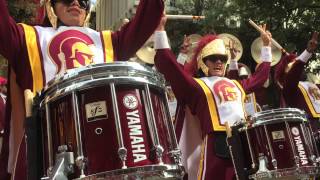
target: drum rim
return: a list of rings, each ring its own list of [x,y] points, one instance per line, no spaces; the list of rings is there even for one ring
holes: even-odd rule
[[[114,79],[112,80],[98,79],[95,81],[86,81],[74,84],[71,84],[71,85],[57,90],[55,89],[51,91],[46,92],[45,97],[40,104],[41,105],[54,101],[58,99],[69,95],[73,92],[78,91],[84,91],[84,90],[93,88],[102,87],[106,82],[110,82],[114,81]],[[154,86],[155,88],[159,88],[161,91],[161,87],[158,87],[160,86],[156,84],[152,84],[149,82],[137,81],[133,80],[136,78],[128,78],[126,79],[122,79],[121,82],[118,82],[117,85],[125,84],[128,85],[140,85],[149,84],[149,86]],[[133,82],[137,83],[135,84],[129,84]]]
[[[63,96],[68,94],[74,91],[82,90],[88,88],[90,84],[96,86],[102,85],[108,83],[113,82],[116,84],[122,84],[138,83],[147,84],[161,88],[165,89],[165,80],[162,74],[158,72],[147,66],[134,62],[117,62],[113,63],[109,63],[95,64],[74,69],[69,70],[62,75],[58,75],[52,80],[48,84],[41,93],[42,96],[46,96],[50,99]],[[117,68],[117,70],[113,69],[111,68]],[[111,73],[114,72],[114,74]]]
[[[298,117],[293,117],[289,119],[280,118],[276,118],[267,120],[259,120],[255,122],[253,122],[251,126],[254,127],[256,127],[264,125],[275,124],[283,122],[305,122],[306,120],[306,119]]]
[[[261,172],[257,172],[253,174],[249,175],[249,178],[256,179],[269,178],[267,179],[274,177],[290,177],[292,176],[300,178],[304,178],[306,177],[318,175],[320,170],[320,167],[314,166],[310,166],[310,165],[308,166],[294,167],[290,168],[286,168],[282,169],[265,171]],[[287,174],[285,175],[280,175],[282,174]],[[311,172],[313,173],[310,173]]]
[[[117,61],[119,62],[107,63],[92,64],[90,65],[81,67],[67,70],[65,73],[56,75],[53,79],[48,82],[46,87],[43,89],[47,90],[53,88],[58,84],[64,83],[67,82],[72,81],[75,79],[80,79],[76,77],[83,76],[88,76],[94,74],[92,73],[100,72],[97,74],[101,75],[103,73],[108,73],[101,70],[110,70],[106,68],[123,68],[125,67],[130,70],[133,70],[145,73],[145,75],[149,75],[151,77],[156,77],[165,82],[164,78],[162,74],[154,70],[150,67],[134,62],[121,62]],[[107,75],[104,77],[108,77]]]
[[[132,167],[124,169],[118,169],[109,171],[101,172],[94,174],[92,174],[82,178],[78,178],[74,180],[88,180],[95,177],[99,177],[103,176],[104,178],[112,176],[118,176],[131,174],[139,172],[146,172],[144,173],[151,172],[167,172],[164,174],[171,175],[167,177],[164,178],[180,177],[180,178],[184,176],[185,170],[183,166],[175,164],[164,164],[160,165],[152,165],[140,166]]]
[[[267,110],[259,112],[258,112],[251,116],[253,117],[250,118],[255,119],[260,118],[265,116],[269,116],[274,114],[278,114],[285,113],[299,115],[303,117],[307,116],[305,115],[305,111],[301,110],[297,108],[278,108],[276,109]]]

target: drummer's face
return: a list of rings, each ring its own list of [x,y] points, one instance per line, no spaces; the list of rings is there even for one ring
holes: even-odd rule
[[[224,76],[225,72],[225,67],[227,59],[225,57],[221,56],[210,56],[206,58],[205,59],[205,63],[208,68],[208,76],[220,76],[220,77]]]
[[[60,1],[58,0],[55,4],[55,12],[58,18],[64,25],[69,26],[83,26],[86,16],[86,9],[82,8],[80,5],[78,0],[74,0],[70,3],[65,3],[64,1]]]

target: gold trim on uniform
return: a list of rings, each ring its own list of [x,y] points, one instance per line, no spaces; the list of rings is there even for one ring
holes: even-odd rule
[[[200,161],[199,163],[198,178],[196,179],[201,180],[203,176],[204,163],[206,154],[206,150],[207,144],[208,135],[207,134],[202,142],[201,149]]]
[[[40,55],[39,53],[40,49],[39,49],[36,37],[37,37],[34,27],[25,24],[21,24],[23,28],[25,33],[25,37],[26,43],[29,59],[29,63],[31,68],[33,81],[33,87],[32,91],[35,95],[35,93],[41,91],[44,85],[43,84],[43,80],[42,65]]]
[[[317,113],[309,96],[308,93],[304,87],[299,83],[298,86],[302,93],[307,104],[309,109],[312,114],[313,117],[316,118],[320,118],[320,113]]]
[[[112,40],[111,36],[112,32],[110,31],[103,31],[101,32],[103,41],[104,49],[105,61],[106,63],[110,63],[114,62],[114,54]]]
[[[195,78],[196,82],[201,86],[203,90],[206,95],[208,106],[210,112],[211,122],[212,120],[213,130],[216,131],[226,131],[226,130],[225,126],[220,125],[216,104],[215,104],[213,95],[211,91],[207,86],[202,80],[198,79]]]

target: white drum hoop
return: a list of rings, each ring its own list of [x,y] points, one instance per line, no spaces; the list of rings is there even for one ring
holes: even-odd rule
[[[308,121],[306,117],[306,116],[305,112],[299,109],[295,108],[278,108],[280,109],[275,109],[263,111],[256,113],[251,117],[252,122],[252,127],[254,127],[264,125],[279,123],[286,121],[289,122],[304,122]]]

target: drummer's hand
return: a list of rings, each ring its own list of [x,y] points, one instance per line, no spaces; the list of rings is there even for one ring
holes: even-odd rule
[[[236,57],[240,51],[239,50],[235,48],[235,42],[232,40],[229,41],[229,46],[230,50],[231,60],[235,60]]]
[[[307,50],[309,53],[313,53],[317,47],[318,43],[318,38],[319,32],[314,32],[312,36],[311,41],[310,39],[307,46]]]
[[[271,33],[267,30],[266,29],[266,24],[262,24],[264,25],[260,26],[263,30],[263,32],[261,32],[261,38],[263,42],[263,46],[271,46],[271,41],[272,37]]]
[[[189,52],[189,48],[191,45],[191,41],[190,37],[189,37],[185,35],[184,36],[184,40],[182,45],[181,46],[180,52],[183,53],[187,54]]]
[[[165,27],[167,19],[166,14],[165,16],[165,12],[164,12],[161,19],[159,24],[156,30],[157,31],[165,31]]]

